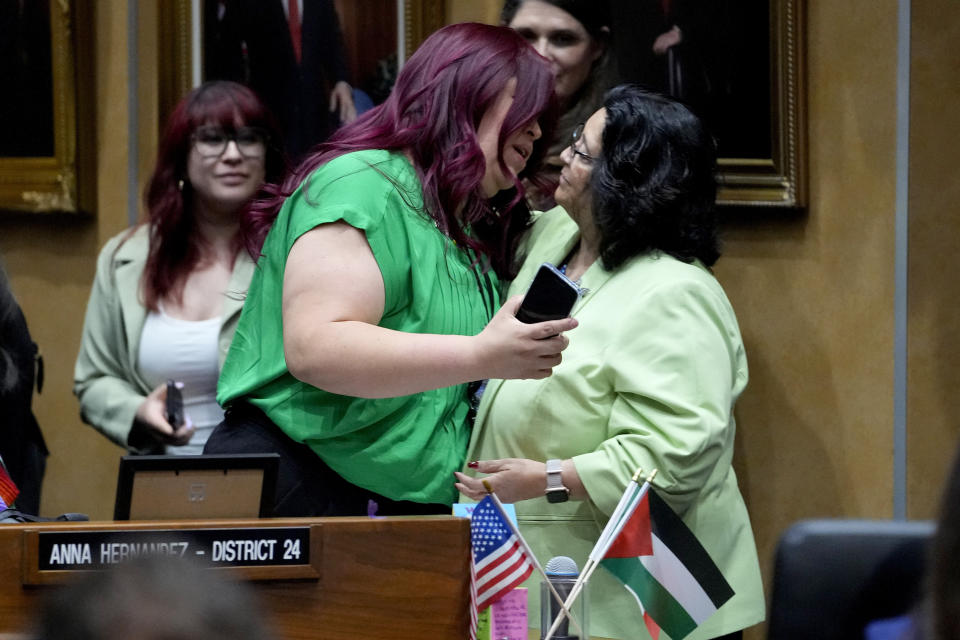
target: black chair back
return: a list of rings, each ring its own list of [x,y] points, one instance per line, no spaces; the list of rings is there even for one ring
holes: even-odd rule
[[[863,630],[870,621],[905,614],[921,599],[927,546],[936,525],[930,521],[862,520],[824,519],[801,521],[791,526],[781,537],[776,554],[767,640],[850,640],[863,638]]]

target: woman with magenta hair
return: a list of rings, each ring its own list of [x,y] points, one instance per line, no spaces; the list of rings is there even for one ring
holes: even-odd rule
[[[498,278],[512,276],[514,238],[528,221],[510,206],[495,211],[489,200],[499,192],[518,188],[542,133],[539,119],[552,103],[553,83],[549,65],[512,29],[471,23],[447,26],[430,36],[406,63],[389,98],[323,143],[257,208],[266,240],[221,378],[217,395],[227,414],[206,445],[205,453],[276,452],[282,456],[274,514],[281,516],[342,515],[448,513],[455,494],[450,479],[463,462],[470,431],[471,383],[491,377],[538,378],[550,375],[568,341],[561,334],[577,325],[571,320],[525,325],[514,318],[519,296],[500,307]]]
[[[253,92],[239,84],[221,81],[204,84],[187,95],[172,112],[160,145],[156,167],[145,192],[146,220],[108,241],[99,256],[96,275],[87,309],[80,351],[75,367],[74,391],[80,400],[82,419],[116,443],[134,453],[200,454],[210,432],[224,414],[214,399],[218,375],[239,317],[242,302],[255,266],[245,249],[250,243],[241,216],[266,179],[276,179],[285,168],[277,131],[266,109]],[[183,420],[171,419],[165,412],[166,380],[176,380],[183,398]]]

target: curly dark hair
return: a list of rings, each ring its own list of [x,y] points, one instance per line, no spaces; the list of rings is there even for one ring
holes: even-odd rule
[[[633,256],[653,251],[660,251],[688,263],[697,258],[707,266],[714,265],[720,254],[715,206],[716,188],[715,174],[716,158],[715,143],[700,120],[681,103],[631,84],[616,86],[605,95],[604,106],[606,110],[601,153],[595,164],[591,179],[593,213],[600,239],[600,258],[605,269],[613,270]]]

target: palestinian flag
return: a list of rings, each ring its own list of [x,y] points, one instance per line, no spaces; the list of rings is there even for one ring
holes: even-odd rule
[[[650,488],[642,496],[618,535],[613,541],[600,563],[618,578],[637,600],[644,614],[644,620],[653,637],[657,638],[651,620],[674,640],[682,640],[735,594],[695,536],[665,502]]]

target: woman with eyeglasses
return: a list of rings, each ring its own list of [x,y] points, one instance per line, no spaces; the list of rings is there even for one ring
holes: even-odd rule
[[[748,515],[731,463],[735,434],[734,405],[748,380],[747,363],[735,313],[710,268],[720,256],[715,211],[715,145],[699,120],[682,104],[625,84],[608,92],[603,107],[577,129],[562,156],[564,164],[556,197],[561,207],[539,214],[525,242],[526,260],[508,293],[523,293],[541,262],[553,262],[583,289],[573,315],[580,323],[552,376],[541,380],[490,380],[481,402],[464,473],[458,473],[456,487],[470,500],[484,497],[487,483],[503,502],[515,503],[520,529],[542,563],[557,555],[571,556],[581,567],[636,470],[658,471],[652,485],[699,539],[736,594],[687,638],[739,638],[741,630],[763,620],[765,609],[757,555]],[[589,580],[590,635],[630,640],[649,637],[635,601],[611,573],[601,569]],[[538,620],[536,598],[530,598],[531,620]]]
[[[74,391],[81,403],[81,418],[117,444],[135,453],[200,454],[210,432],[224,414],[214,399],[218,375],[238,321],[243,300],[254,269],[248,227],[241,222],[247,206],[266,180],[278,178],[285,166],[277,130],[267,110],[251,90],[237,83],[217,81],[195,88],[174,108],[160,143],[156,166],[145,193],[146,220],[108,241],[99,256],[96,276],[88,305],[74,377]],[[182,398],[182,419],[167,415],[167,380],[174,380]]]

